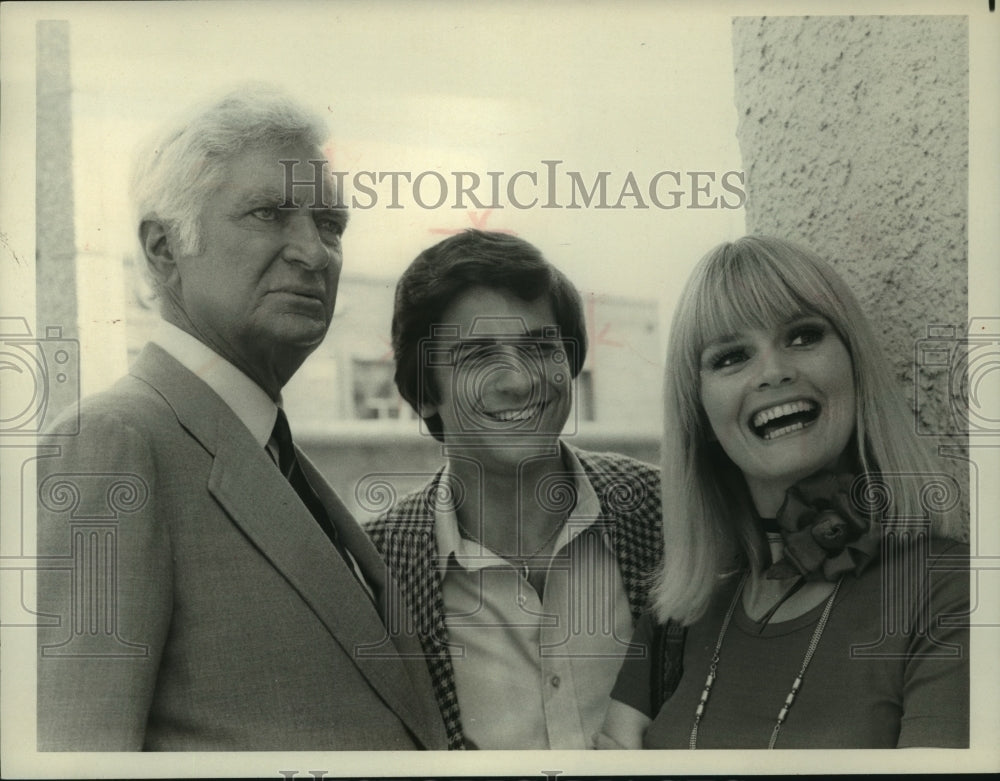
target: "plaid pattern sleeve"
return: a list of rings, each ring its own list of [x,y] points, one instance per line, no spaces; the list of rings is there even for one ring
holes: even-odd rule
[[[438,705],[445,724],[450,750],[466,749],[449,647],[442,591],[441,563],[438,558],[434,526],[434,502],[441,473],[421,490],[403,497],[388,511],[364,526],[386,563],[387,568],[398,584],[411,615],[429,670]]]
[[[614,530],[614,547],[631,608],[633,620],[637,620],[646,607],[652,578],[660,564],[663,552],[662,510],[660,471],[654,466],[616,453],[593,453],[573,449],[598,496],[604,518],[611,522]]]
[[[438,561],[434,524],[434,501],[437,494],[441,472],[421,490],[403,497],[388,511],[366,525],[366,529],[397,582],[411,611],[432,679],[439,707],[446,726],[450,750],[469,748],[462,731],[461,717],[448,643],[449,639],[444,610],[441,571],[445,563]],[[614,530],[613,543],[634,621],[645,608],[652,576],[660,562],[663,552],[660,477],[659,470],[653,466],[615,453],[590,453],[573,448],[599,499],[602,517]]]

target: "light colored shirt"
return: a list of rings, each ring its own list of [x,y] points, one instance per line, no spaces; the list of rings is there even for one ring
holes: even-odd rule
[[[267,447],[277,415],[277,405],[259,385],[221,356],[196,338],[169,322],[160,321],[151,340],[159,346],[208,385],[246,426],[261,447]]]
[[[602,521],[599,501],[576,456],[565,447],[562,451],[569,471],[565,477],[575,488],[576,500],[565,527],[558,533],[549,565],[542,599],[517,568],[489,549],[461,536],[453,507],[438,506],[434,515],[438,553],[451,564],[443,573],[442,592],[464,734],[481,749],[590,749],[592,736],[602,724],[612,687],[630,644],[633,626],[628,600],[612,542],[612,528]],[[512,497],[510,523],[515,523],[516,502]],[[447,469],[441,479],[450,479]]]

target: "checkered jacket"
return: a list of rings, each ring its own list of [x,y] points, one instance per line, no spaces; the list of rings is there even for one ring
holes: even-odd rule
[[[434,522],[434,505],[442,470],[422,489],[400,499],[390,510],[366,524],[366,529],[400,587],[412,614],[429,668],[437,699],[447,730],[450,749],[466,749],[450,653],[448,648],[449,634],[445,621],[441,569],[447,563],[438,561]],[[659,470],[645,463],[614,453],[590,453],[573,448],[599,500],[602,521],[612,526],[616,556],[634,621],[646,605],[650,573],[654,572],[662,555],[661,496]]]

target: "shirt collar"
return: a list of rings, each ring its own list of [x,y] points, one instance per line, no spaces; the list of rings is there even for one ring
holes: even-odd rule
[[[458,557],[463,567],[473,570],[506,562],[479,543],[461,536],[454,507],[450,500],[451,492],[438,492],[438,497],[449,496],[448,500],[434,503],[435,535],[439,556],[443,561]],[[576,504],[567,519],[578,523],[567,523],[556,539],[555,551],[561,550],[601,515],[600,502],[578,458],[571,448],[560,442],[560,448],[567,471],[573,475],[576,492]],[[451,480],[450,469],[446,463],[438,479],[442,482]]]
[[[151,340],[157,344],[210,387],[244,424],[261,447],[265,446],[270,438],[276,417],[278,406],[259,385],[221,356],[189,333],[166,321],[161,321]]]

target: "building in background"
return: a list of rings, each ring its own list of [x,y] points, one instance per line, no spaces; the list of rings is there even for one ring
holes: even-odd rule
[[[283,391],[284,404],[297,427],[317,434],[342,428],[339,424],[351,423],[392,426],[395,431],[418,430],[417,415],[399,395],[393,380],[394,367],[390,336],[395,280],[346,274],[341,277],[335,316],[326,339]],[[659,431],[662,352],[657,301],[650,300],[583,292],[589,343],[586,362],[574,385],[574,410],[569,427],[584,433],[588,430]],[[159,321],[158,302],[137,282],[127,305],[128,359],[131,364]],[[140,271],[133,256],[125,260],[132,280]]]
[[[441,444],[432,438],[394,386],[390,328],[396,280],[343,273],[341,278],[335,316],[326,338],[281,393],[296,437],[359,518],[382,510],[386,499],[423,482],[443,463]],[[654,464],[658,461],[661,418],[662,353],[658,301],[583,292],[589,344],[586,362],[574,385],[574,409],[564,434],[567,440],[587,449],[619,451]],[[125,260],[133,291],[127,297],[128,359],[132,362],[159,321],[158,302],[150,295],[134,256]]]

